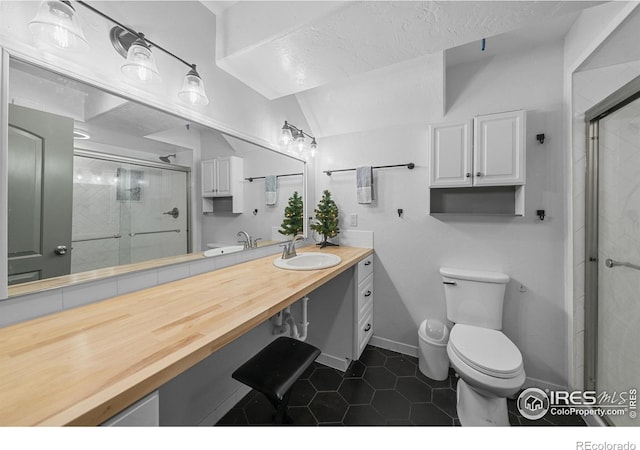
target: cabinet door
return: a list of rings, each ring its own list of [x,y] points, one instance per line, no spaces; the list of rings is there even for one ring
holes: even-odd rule
[[[472,185],[472,167],[471,132],[472,128],[470,121],[461,123],[454,123],[434,125],[429,126],[430,166],[430,187],[467,187]]]
[[[475,118],[474,135],[474,186],[520,185],[525,183],[525,110],[479,116]]]
[[[213,196],[215,192],[215,182],[214,184],[215,176],[215,160],[209,160],[205,161],[202,161],[202,192],[204,196]]]
[[[215,160],[216,162],[215,179],[216,191],[215,196],[231,196],[231,158],[220,158]]]

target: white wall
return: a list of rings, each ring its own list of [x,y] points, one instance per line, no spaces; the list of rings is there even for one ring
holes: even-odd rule
[[[397,114],[406,118],[405,124],[325,137],[317,170],[316,193],[329,188],[340,207],[342,228],[346,227],[346,215],[358,213],[358,228],[374,230],[376,255],[375,278],[375,304],[376,336],[409,345],[417,346],[417,325],[427,317],[445,318],[444,298],[438,267],[449,266],[504,271],[513,278],[507,288],[504,311],[504,331],[522,351],[528,377],[547,383],[567,386],[566,319],[563,291],[563,158],[562,89],[563,49],[559,43],[526,52],[496,57],[489,60],[458,65],[449,69],[446,78],[448,109],[447,115],[431,121],[451,121],[471,118],[475,115],[518,109],[527,109],[527,163],[526,214],[524,218],[466,217],[435,218],[429,215],[427,133],[428,122],[423,117],[404,117],[402,103],[384,106],[390,122],[395,123]],[[329,178],[319,171],[365,165],[403,164],[411,161],[417,165],[413,172],[403,168],[374,171],[378,201],[370,206],[356,204],[354,172],[336,173]],[[548,217],[541,223],[534,214],[536,209],[545,209]],[[545,143],[541,146],[535,139],[536,133],[546,133]],[[375,98],[361,108],[375,107]],[[397,208],[405,210],[402,218],[398,217]],[[312,111],[316,116],[330,111]],[[386,87],[382,82],[377,89],[384,91]],[[527,292],[518,292],[522,284]],[[370,114],[382,114],[378,109]]]

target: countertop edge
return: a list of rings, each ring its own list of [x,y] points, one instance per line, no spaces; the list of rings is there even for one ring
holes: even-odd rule
[[[32,425],[55,426],[69,425],[76,426],[99,425],[177,376],[245,333],[264,322],[278,312],[354,266],[359,262],[375,252],[370,248],[359,248],[362,253],[343,261],[337,266],[322,270],[323,276],[305,284],[281,299],[276,298],[267,309],[255,315],[214,339],[208,339],[206,335],[175,351],[157,364],[161,366],[150,376],[143,377],[136,373],[139,379],[133,381],[130,377],[106,388],[108,400],[103,400],[105,391],[89,397]],[[210,276],[264,260],[274,260],[275,254],[265,257],[191,277],[195,280],[199,277]],[[143,293],[160,287],[156,286],[135,292]],[[299,248],[301,253],[314,247]],[[111,300],[131,294],[114,297]],[[68,311],[64,311],[56,314],[63,314]],[[160,286],[168,286],[172,282]]]

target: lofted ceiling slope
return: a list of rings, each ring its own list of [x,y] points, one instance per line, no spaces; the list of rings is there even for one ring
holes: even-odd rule
[[[442,51],[472,42],[575,13],[603,2],[575,1],[435,1],[259,2],[244,1],[240,2],[202,2],[217,14],[216,59],[218,66],[268,98],[273,99],[302,92],[337,81]]]

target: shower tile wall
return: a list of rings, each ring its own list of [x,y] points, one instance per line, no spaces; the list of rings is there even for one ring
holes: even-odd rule
[[[73,222],[72,266],[70,270],[74,273],[187,253],[187,230],[186,173],[129,165],[83,157],[74,157]],[[140,188],[140,200],[117,200],[117,171],[119,167],[143,172]],[[129,233],[170,230],[179,229],[179,234],[175,232],[129,236]],[[180,216],[176,219],[164,213],[175,207],[179,208]],[[122,238],[93,240],[78,242],[76,241],[118,235]]]
[[[118,164],[112,162],[81,157],[74,157],[73,211],[72,222],[72,237],[74,241],[115,235],[120,232],[120,205],[116,198],[115,180]],[[73,242],[72,250],[71,274],[120,264],[120,244],[118,239],[105,239],[80,242]]]

